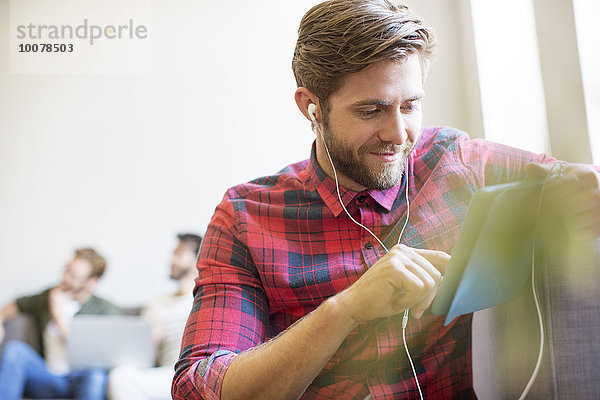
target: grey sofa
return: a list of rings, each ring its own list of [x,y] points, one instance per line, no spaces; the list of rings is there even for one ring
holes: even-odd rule
[[[0,354],[2,353],[3,347],[5,342],[11,340],[20,340],[29,344],[39,352],[39,345],[35,336],[35,330],[33,327],[33,320],[25,314],[19,314],[14,318],[7,320],[4,325],[6,337],[4,341],[0,343]]]
[[[536,269],[537,292],[540,299],[545,331],[544,354],[538,376],[529,393],[527,399],[600,399],[600,241],[574,241],[555,246],[542,262],[543,267]],[[535,367],[540,341],[539,324],[530,282],[522,296],[512,302],[476,312],[473,319],[473,357],[474,387],[479,398],[484,400],[519,399]]]

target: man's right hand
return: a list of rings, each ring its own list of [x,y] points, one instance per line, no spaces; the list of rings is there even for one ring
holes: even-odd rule
[[[66,318],[65,319],[64,310],[68,302],[73,299],[73,295],[71,291],[64,290],[63,286],[59,285],[51,289],[49,293],[49,306],[51,317],[57,326],[62,340],[66,341],[70,330],[70,319]]]
[[[412,311],[412,316],[419,319],[433,301],[442,279],[442,275],[449,261],[450,257],[446,252],[411,248],[404,245],[396,245],[359,278],[354,284],[344,291],[338,294],[342,307],[356,323],[365,322],[378,318],[387,317],[401,313],[409,307]]]
[[[421,250],[399,245],[394,247],[347,289],[327,299],[313,312],[305,316],[275,338],[252,349],[242,352],[232,361],[224,378],[221,392],[224,399],[272,398],[298,398],[328,362],[347,336],[358,323],[398,314],[410,307],[414,317],[419,318],[434,299],[450,256],[442,251]],[[310,354],[305,353],[307,348],[311,349]]]
[[[61,311],[65,306],[73,297],[72,292],[65,290],[61,284],[51,289],[49,293],[49,307],[52,315],[60,315]]]

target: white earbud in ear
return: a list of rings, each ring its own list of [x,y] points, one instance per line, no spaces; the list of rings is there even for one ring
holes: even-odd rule
[[[308,106],[308,112],[311,120],[316,124],[317,124],[315,116],[316,109],[316,105],[314,103],[310,103]]]
[[[314,103],[310,103],[307,108],[308,110],[309,116],[313,124],[313,126],[321,136],[323,139],[323,134],[319,125],[319,124],[316,119],[316,106]]]

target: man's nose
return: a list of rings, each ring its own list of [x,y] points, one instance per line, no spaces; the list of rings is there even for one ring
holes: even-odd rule
[[[404,120],[404,116],[399,110],[390,114],[381,128],[379,133],[379,137],[382,142],[392,143],[396,145],[400,145],[404,144],[407,140],[408,136],[406,129],[406,124]]]

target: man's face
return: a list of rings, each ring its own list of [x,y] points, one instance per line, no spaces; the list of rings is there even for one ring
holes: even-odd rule
[[[80,292],[88,287],[91,279],[90,275],[92,271],[92,266],[86,259],[74,257],[67,265],[64,271],[61,286],[65,291],[76,293]]]
[[[171,261],[171,271],[170,278],[175,280],[179,280],[185,276],[195,267],[196,259],[196,255],[194,251],[188,246],[180,242],[176,248],[173,254]]]
[[[374,64],[356,73],[346,76],[340,88],[329,97],[329,114],[323,125],[323,133],[342,186],[355,191],[390,188],[398,183],[402,175],[405,162],[420,136],[422,115],[421,110],[421,100],[424,96],[421,66],[417,55],[412,55],[402,61],[390,60]],[[329,175],[333,176],[331,166],[322,142],[317,140],[317,158],[321,166]]]

